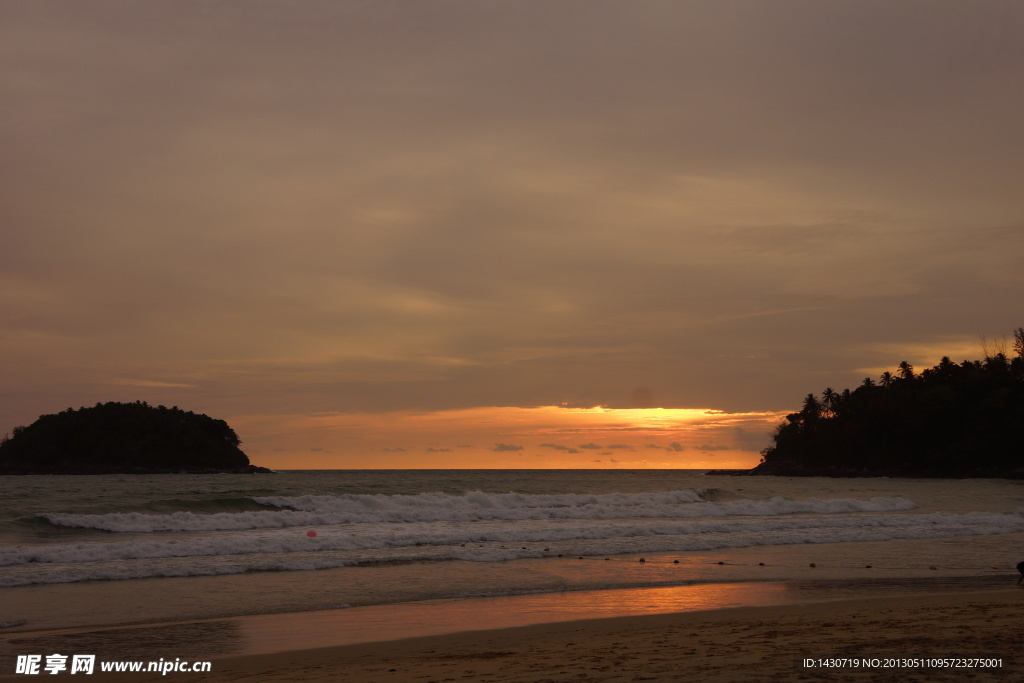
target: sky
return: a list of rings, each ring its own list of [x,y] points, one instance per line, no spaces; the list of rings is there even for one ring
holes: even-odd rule
[[[919,367],[982,356],[981,337],[996,345],[1024,322],[1024,5],[1014,0],[773,0],[266,1],[2,0],[0,12],[0,434],[65,408],[139,399],[227,419],[254,463],[279,469],[504,467],[549,468],[747,467],[757,463],[773,427],[809,393],[855,386],[906,360]]]

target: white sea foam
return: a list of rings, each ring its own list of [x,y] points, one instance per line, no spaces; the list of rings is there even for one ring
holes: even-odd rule
[[[195,490],[182,491],[176,479],[139,493],[135,484],[115,496],[96,496],[84,485],[71,502],[24,493],[6,530],[18,544],[0,545],[0,586],[151,577],[229,574],[258,571],[286,571],[413,562],[426,573],[445,571],[439,564],[454,560],[489,562],[535,558],[669,553],[678,556],[733,548],[933,538],[939,556],[950,538],[1024,532],[1024,513],[1017,511],[1018,489],[999,483],[777,480],[773,479],[727,480],[732,488],[704,490],[700,477],[682,478],[671,490],[651,492],[659,483],[631,473],[574,475],[553,482],[548,472],[525,475],[518,473],[444,475],[444,485],[467,493],[399,493],[431,490],[440,479],[419,473],[396,475],[352,474],[295,474],[275,488],[246,490],[216,481],[189,483]],[[593,580],[628,581],[633,572],[607,571],[611,564],[592,562]],[[472,489],[479,485],[494,492],[496,482],[532,493],[496,493]],[[611,485],[622,486],[627,492],[609,493]],[[376,494],[329,492],[377,490]],[[305,536],[308,528],[317,529],[316,537]]]
[[[757,546],[939,538],[1024,532],[1024,514],[969,513],[873,514],[854,516],[757,519],[592,521],[582,525],[560,521],[539,521],[512,526],[495,523],[376,525],[357,535],[344,526],[325,530],[314,539],[288,531],[229,532],[166,540],[142,540],[12,548],[0,552],[0,564],[7,564],[0,573],[0,586],[106,579],[111,580],[148,577],[229,574],[253,571],[313,570],[369,563],[420,562],[459,560],[487,562],[556,555],[601,555],[647,552],[681,552]]]
[[[34,563],[78,563],[114,560],[345,551],[367,551],[398,548],[421,548],[416,559],[433,559],[438,547],[460,547],[464,544],[512,544],[517,546],[494,560],[544,555],[538,547],[521,548],[522,544],[562,543],[569,542],[596,552],[608,552],[610,547],[621,549],[629,538],[660,538],[657,549],[691,550],[734,546],[734,538],[746,538],[741,545],[760,545],[917,537],[921,538],[950,535],[1024,532],[1024,515],[987,513],[937,513],[902,515],[873,513],[850,516],[824,516],[681,520],[649,519],[568,521],[564,520],[537,520],[519,524],[446,522],[372,524],[356,529],[350,526],[326,527],[315,539],[291,530],[224,532],[168,538],[13,547],[0,550],[0,566]],[[480,553],[466,551],[477,560]]]
[[[652,493],[584,495],[580,494],[543,495],[470,493],[458,496],[436,493],[413,495],[357,495],[254,498],[261,504],[287,508],[279,511],[256,511],[204,514],[182,511],[166,515],[131,513],[86,514],[46,513],[39,515],[55,525],[121,532],[163,532],[262,529],[346,524],[558,520],[602,520],[648,518],[677,519],[804,514],[830,514],[910,510],[916,507],[912,501],[901,497],[877,497],[868,499],[792,500],[779,497],[718,502],[701,501],[702,490],[687,490]]]

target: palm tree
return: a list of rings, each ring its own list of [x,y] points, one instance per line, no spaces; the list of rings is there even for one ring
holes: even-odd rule
[[[934,368],[940,378],[947,380],[957,371],[958,366],[952,362],[948,356],[943,356],[940,360],[939,364]]]
[[[880,380],[881,386],[885,387],[889,387],[893,382],[895,378],[891,372],[886,371],[881,374]]]
[[[898,369],[899,375],[901,379],[908,380],[914,378],[914,367],[904,360],[899,364]]]
[[[802,409],[800,414],[804,419],[805,422],[809,420],[812,421],[821,416],[822,409],[820,404],[814,394],[809,394],[805,397]]]
[[[834,413],[834,410],[839,398],[839,394],[830,387],[827,387],[822,394],[823,406],[828,413],[830,414]]]

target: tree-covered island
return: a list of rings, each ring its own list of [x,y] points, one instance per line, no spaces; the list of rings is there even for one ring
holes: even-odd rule
[[[271,472],[267,469],[251,465],[247,456],[239,447],[241,441],[225,421],[173,407],[151,406],[145,402],[125,403],[110,402],[76,410],[69,408],[61,413],[44,415],[27,427],[15,427],[11,436],[0,441],[0,474],[88,474],[233,473]]]
[[[895,373],[884,372],[878,382],[867,377],[857,389],[837,392],[827,387],[820,397],[808,393],[799,412],[792,413],[774,431],[772,444],[762,452],[762,463],[747,473],[757,475],[855,477],[863,476],[1024,478],[1024,328],[1015,329],[1012,360],[1005,352],[987,353],[985,359],[954,363],[946,356],[934,367],[918,372],[904,360]]]

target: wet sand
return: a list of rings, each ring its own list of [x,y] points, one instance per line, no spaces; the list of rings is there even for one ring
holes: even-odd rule
[[[496,681],[500,682],[587,681],[605,682],[705,680],[716,681],[862,680],[903,681],[1022,680],[1024,666],[1018,665],[1020,611],[1024,604],[1024,590],[1013,588],[995,591],[876,597],[809,604],[738,608],[562,622],[265,654],[219,657],[212,653],[212,674],[94,674],[100,680],[337,681],[364,683],[387,681]],[[923,666],[886,659],[977,658],[1001,660],[999,668],[955,668],[934,663]],[[805,667],[804,660],[825,658],[878,659],[877,665],[841,668]]]

